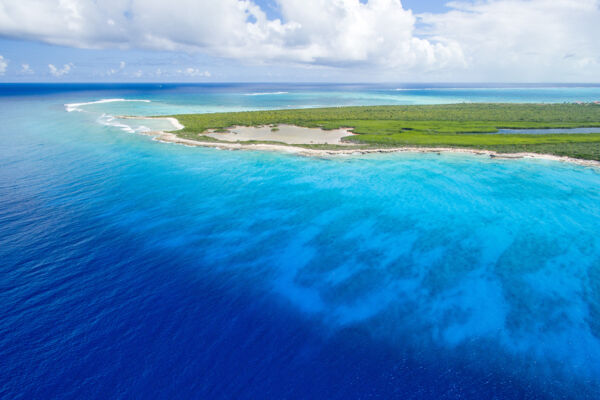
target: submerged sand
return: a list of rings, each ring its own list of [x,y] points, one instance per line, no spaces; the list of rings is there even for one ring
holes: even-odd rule
[[[170,117],[155,117],[135,116],[118,116],[114,118],[120,119],[139,120],[163,120],[167,121],[173,126],[173,130],[180,130],[184,128],[184,127],[176,118]]]
[[[224,132],[218,132],[214,130],[210,130],[203,135],[219,140],[228,142],[261,141],[266,141],[290,144],[320,144],[343,145],[352,145],[354,144],[342,142],[341,138],[354,135],[354,134],[345,128],[333,130],[325,130],[318,128],[309,128],[283,124],[275,126],[236,126],[228,129]]]
[[[473,149],[440,147],[421,147],[375,148],[354,148],[350,147],[346,149],[313,149],[297,146],[293,144],[312,144],[305,140],[300,143],[281,144],[277,143],[270,144],[264,143],[241,143],[239,137],[236,141],[206,142],[182,138],[171,132],[144,132],[143,134],[153,136],[156,141],[179,144],[187,146],[195,146],[208,147],[226,150],[251,150],[274,151],[306,156],[326,157],[331,156],[402,152],[425,153],[464,153],[485,156],[500,159],[540,159],[571,163],[583,166],[600,168],[600,161],[587,160],[547,154],[529,153],[499,153],[494,151]],[[183,129],[183,125],[175,118],[164,118],[170,121],[175,130]],[[346,128],[338,130],[352,134]],[[321,130],[317,128],[310,128],[310,130]],[[321,131],[325,134],[333,131]],[[301,128],[298,132],[308,128]],[[325,143],[329,144],[340,144],[338,143]],[[252,133],[253,129],[248,131]]]

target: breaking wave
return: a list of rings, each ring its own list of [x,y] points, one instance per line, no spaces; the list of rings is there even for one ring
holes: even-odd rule
[[[116,102],[144,102],[148,103],[152,101],[148,100],[134,99],[101,99],[101,100],[89,102],[79,103],[72,103],[64,105],[67,112],[79,111],[83,111],[80,107],[95,104],[107,103]]]

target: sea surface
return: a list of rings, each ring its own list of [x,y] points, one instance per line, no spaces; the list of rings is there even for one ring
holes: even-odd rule
[[[596,399],[600,398],[600,169],[544,160],[501,160],[466,154],[394,154],[351,156],[323,159],[254,151],[227,151],[160,143],[138,133],[165,122],[121,119],[117,116],[373,104],[424,104],[466,102],[564,102],[600,100],[600,87],[587,85],[496,86],[422,85],[301,85],[270,84],[158,85],[4,85],[0,86],[0,398],[5,399],[285,399]]]

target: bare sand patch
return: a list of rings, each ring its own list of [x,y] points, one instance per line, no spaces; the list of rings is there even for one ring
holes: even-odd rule
[[[210,130],[203,135],[219,140],[230,142],[259,141],[266,141],[283,143],[288,144],[321,144],[344,145],[353,145],[341,141],[341,138],[354,135],[348,128],[344,128],[333,130],[324,130],[320,128],[310,128],[288,125],[267,126],[254,127],[236,126],[228,129],[224,132],[218,132],[214,130]]]

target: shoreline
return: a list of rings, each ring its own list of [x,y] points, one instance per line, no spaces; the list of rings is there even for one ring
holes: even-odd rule
[[[148,120],[166,120],[170,122],[174,127],[174,131],[183,129],[184,127],[176,118],[172,117],[158,117],[138,116],[117,116],[114,118],[121,119],[125,119]],[[156,131],[159,133],[164,133],[161,131]]]
[[[500,153],[491,150],[451,147],[418,147],[412,146],[388,148],[338,149],[310,149],[292,145],[257,143],[246,143],[205,142],[182,138],[171,132],[161,131],[143,132],[142,134],[154,137],[153,140],[164,143],[179,144],[192,147],[206,147],[224,150],[246,150],[271,151],[310,157],[319,157],[351,155],[397,153],[458,153],[487,156],[494,159],[514,160],[519,159],[537,159],[555,161],[566,163],[576,164],[580,166],[600,168],[600,161],[581,159],[565,156],[537,153]],[[185,128],[175,117],[147,117],[121,116],[117,118],[134,119],[166,119],[175,127],[174,131]]]

